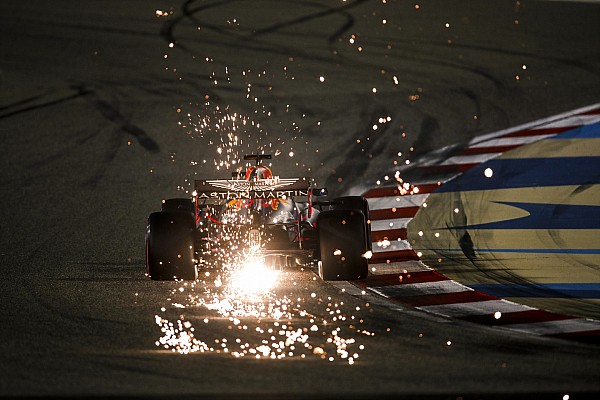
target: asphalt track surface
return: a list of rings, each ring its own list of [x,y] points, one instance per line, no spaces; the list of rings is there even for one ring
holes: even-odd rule
[[[221,166],[252,150],[279,152],[274,169],[282,176],[312,175],[338,193],[372,184],[381,172],[433,149],[596,102],[600,91],[597,24],[600,8],[596,3],[526,1],[468,2],[430,1],[426,4],[360,1],[350,2],[110,2],[106,3],[40,2],[0,4],[0,53],[2,157],[0,161],[2,278],[0,396],[60,395],[291,397],[480,397],[526,395],[551,398],[593,398],[600,390],[597,346],[501,331],[350,295],[316,279],[311,271],[288,271],[267,302],[267,314],[260,318],[227,314],[202,306],[223,290],[210,278],[193,286],[151,282],[144,276],[143,236],[146,216],[157,208],[161,198],[182,195],[193,177],[216,178],[227,174]],[[156,345],[165,336],[163,320],[193,331],[208,349],[184,355]],[[235,113],[238,142],[224,135],[223,123]],[[297,329],[308,335],[305,348],[299,338],[286,342]]]

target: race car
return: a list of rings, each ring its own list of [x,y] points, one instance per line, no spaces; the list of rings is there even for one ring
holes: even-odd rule
[[[368,260],[372,253],[368,202],[362,196],[348,196],[336,198],[331,201],[320,201],[316,198],[327,195],[327,189],[316,187],[310,178],[282,178],[273,175],[271,169],[263,164],[263,160],[270,160],[272,155],[254,154],[245,156],[244,160],[251,162],[244,173],[234,172],[231,179],[196,180],[192,198],[176,198],[163,201],[161,211],[149,215],[146,233],[146,264],[148,276],[154,280],[197,280],[199,268],[218,268],[225,260],[248,255],[258,256],[267,267],[279,269],[296,266],[316,268],[320,277],[325,280],[357,280],[366,278],[368,271]]]

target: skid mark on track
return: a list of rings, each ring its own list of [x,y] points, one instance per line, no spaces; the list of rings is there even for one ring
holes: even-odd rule
[[[121,131],[136,138],[140,145],[150,152],[153,153],[158,153],[160,150],[158,143],[148,136],[144,130],[138,126],[133,124],[124,117],[119,110],[117,105],[103,100],[97,97],[93,97],[92,101],[98,111],[108,120],[118,125]]]
[[[76,86],[72,86],[63,94],[59,94],[52,92],[42,94],[25,99],[19,100],[13,103],[0,108],[0,119],[11,117],[17,115],[66,103],[79,98],[91,95],[93,92],[83,87]]]
[[[84,85],[70,85],[67,89],[50,91],[39,95],[19,100],[7,105],[0,107],[0,119],[8,118],[13,116],[64,104],[82,98],[90,101],[101,114],[104,117],[111,122],[118,125],[120,130],[125,133],[134,137],[142,147],[152,153],[158,153],[160,150],[158,143],[151,138],[141,127],[133,124],[121,114],[118,108],[118,103],[114,98],[112,102],[101,99],[98,90],[92,89]]]

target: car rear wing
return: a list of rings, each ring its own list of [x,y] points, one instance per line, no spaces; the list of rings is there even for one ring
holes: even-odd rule
[[[247,199],[277,199],[303,196],[307,197],[312,195],[312,178],[303,177],[299,178],[285,178],[273,177],[275,178],[250,180],[243,179],[203,180],[195,180],[195,196],[200,200],[224,200]]]

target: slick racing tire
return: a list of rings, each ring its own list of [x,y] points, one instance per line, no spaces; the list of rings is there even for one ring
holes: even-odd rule
[[[371,230],[369,208],[368,202],[365,197],[359,196],[347,196],[334,199],[333,203],[333,210],[358,210],[362,211],[366,221],[365,228],[365,234],[366,234],[368,250],[372,252]]]
[[[149,215],[146,239],[146,262],[148,275],[153,280],[197,280],[197,271],[194,260],[195,221],[190,214],[179,212],[156,212]]]
[[[366,278],[368,273],[368,261],[364,254],[368,251],[366,232],[366,220],[362,210],[332,210],[320,212],[317,224],[320,248],[319,274],[323,280],[357,280]]]
[[[164,200],[161,206],[161,211],[166,212],[188,212],[194,215],[195,209],[194,204],[190,198],[173,198]]]

